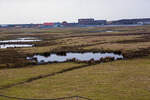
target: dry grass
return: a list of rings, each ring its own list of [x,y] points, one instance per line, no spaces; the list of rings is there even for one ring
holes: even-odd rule
[[[0,90],[0,93],[11,96],[23,97],[28,98],[55,98],[67,96],[79,95],[83,96],[88,97],[94,100],[149,100],[150,96],[150,66],[150,62],[149,64],[150,57],[139,58],[127,60],[111,62],[109,63],[94,65],[84,68],[71,71],[34,81],[33,82],[15,86],[8,89]],[[139,26],[137,27],[110,27],[96,28],[92,27],[88,28],[69,28],[61,29],[63,28],[53,29],[6,29],[0,30],[0,39],[14,39],[20,37],[36,37],[42,39],[43,41],[35,43],[38,46],[31,48],[24,48],[4,49],[0,49],[0,67],[9,64],[14,64],[18,66],[26,61],[25,57],[32,54],[37,53],[64,51],[81,50],[84,51],[96,50],[100,51],[104,50],[109,51],[120,51],[125,54],[130,54],[130,52],[134,52],[138,51],[144,55],[146,53],[142,49],[150,49],[150,26]],[[17,83],[29,79],[29,78],[47,74],[70,68],[79,66],[85,64],[65,63],[58,64],[54,64],[34,66],[30,65],[25,68],[7,69],[0,69],[0,87],[7,86],[7,85]],[[103,30],[113,30],[119,32],[109,32],[111,33],[103,32],[96,32]],[[8,100],[10,99],[2,98],[0,96],[0,99],[4,100]]]
[[[1,93],[5,94],[5,95],[21,97],[30,98],[54,98],[67,96],[78,95],[88,97],[94,100],[144,100],[148,100],[150,97],[150,91],[149,93],[150,85],[150,62],[149,64],[150,57],[146,57],[144,58],[135,59],[131,60],[117,61],[109,63],[94,65],[90,67],[80,69],[50,77],[31,82],[26,84],[10,88],[11,89],[1,90]]]
[[[46,75],[52,73],[58,72],[64,69],[66,69],[79,66],[84,64],[67,63],[57,63],[55,64],[42,65],[34,66],[29,66],[26,68],[22,68],[16,69],[18,68],[12,69],[6,69],[0,70],[0,80],[1,80],[0,84],[0,88],[4,87],[2,86],[7,86],[11,84],[17,83],[28,79],[34,77],[42,75]]]

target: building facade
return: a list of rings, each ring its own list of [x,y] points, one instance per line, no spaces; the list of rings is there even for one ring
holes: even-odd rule
[[[90,19],[78,19],[78,24],[81,25],[104,25],[108,22],[105,20],[96,20],[92,18],[88,18]]]

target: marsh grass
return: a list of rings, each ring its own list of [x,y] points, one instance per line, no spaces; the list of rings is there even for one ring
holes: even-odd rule
[[[45,75],[52,73],[58,72],[62,70],[70,68],[80,66],[85,64],[66,63],[57,63],[55,64],[42,65],[34,66],[30,66],[26,68],[20,68],[8,69],[4,69],[0,70],[0,80],[1,80],[0,84],[0,88],[2,88],[6,86],[8,86],[15,83],[21,82],[33,77]]]
[[[31,62],[26,61],[26,57],[33,55],[36,53],[54,52],[71,51],[83,52],[86,51],[103,51],[120,52],[124,54],[129,59],[93,65],[83,68],[70,71],[60,74],[49,77],[39,79],[31,82],[0,90],[0,93],[3,93],[4,95],[28,98],[54,98],[70,96],[77,95],[88,97],[94,100],[149,100],[150,96],[150,62],[150,57],[148,56],[150,52],[150,39],[146,38],[150,36],[150,26],[139,26],[135,27],[102,27],[96,28],[92,27],[88,28],[73,28],[41,29],[0,29],[0,39],[6,40],[21,37],[36,37],[42,39],[43,41],[35,43],[38,46],[31,48],[22,48],[0,49],[0,67],[5,68],[0,70],[0,87],[2,87],[29,79],[29,78],[47,74],[70,68],[80,66],[85,64],[81,63],[80,64],[74,63],[61,63],[35,66],[31,65],[24,66]],[[100,31],[103,30],[114,30],[119,32],[112,32],[108,33],[104,32],[94,32],[96,31]],[[0,97],[0,100],[8,100],[10,99]],[[14,69],[15,66],[19,67]],[[23,66],[25,67],[19,68]]]
[[[53,98],[69,96],[75,95],[79,95],[84,96],[90,98],[94,100],[102,100],[100,99],[107,100],[138,100],[148,100],[150,97],[149,87],[150,79],[149,80],[150,74],[149,76],[150,68],[150,62],[149,64],[150,57],[145,57],[141,58],[129,60],[116,61],[102,64],[99,64],[84,68],[75,70],[61,74],[60,74],[50,77],[45,78],[25,84],[16,86],[8,89],[2,90],[0,90],[0,92],[4,93],[5,95],[21,97],[32,98]]]

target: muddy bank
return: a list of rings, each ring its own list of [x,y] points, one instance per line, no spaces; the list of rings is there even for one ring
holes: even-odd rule
[[[135,51],[127,51],[123,52],[123,56],[127,59],[132,59],[142,57],[149,56],[150,54],[150,47],[148,48],[140,48],[139,50]]]
[[[23,53],[21,53],[11,48],[7,48],[9,49],[4,49],[2,50],[1,48],[0,53],[0,69],[7,68],[18,68],[26,66],[32,64],[32,63],[27,60],[26,61],[26,57],[27,55]]]

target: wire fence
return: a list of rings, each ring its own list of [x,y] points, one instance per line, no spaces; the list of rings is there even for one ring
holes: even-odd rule
[[[2,95],[0,93],[0,100],[1,100],[2,97],[2,100],[6,100],[4,99],[9,100],[91,100],[93,99],[85,98],[87,97],[77,96],[65,97],[52,99],[39,99],[27,98],[29,99],[25,98],[21,98],[13,97]]]

